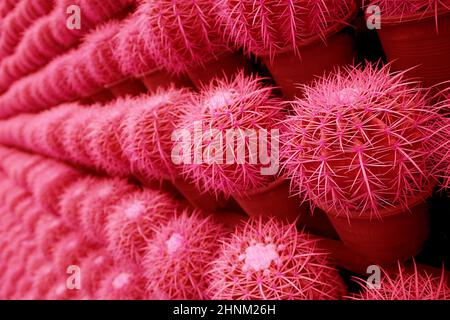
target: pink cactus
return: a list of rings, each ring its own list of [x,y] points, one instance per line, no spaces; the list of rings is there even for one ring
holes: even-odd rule
[[[274,180],[273,175],[263,175],[261,169],[266,166],[262,164],[256,153],[255,148],[261,151],[265,146],[268,151],[266,158],[276,155],[270,155],[271,146],[276,142],[269,138],[273,130],[278,130],[278,121],[284,117],[282,101],[273,94],[273,88],[262,85],[262,79],[254,76],[247,77],[240,73],[232,80],[218,80],[214,81],[200,93],[191,112],[182,118],[180,129],[188,130],[191,136],[188,145],[192,164],[185,163],[183,169],[186,176],[195,181],[198,189],[207,192],[213,192],[217,195],[223,193],[227,196],[234,194],[244,194],[250,190],[265,186]],[[228,141],[227,135],[231,132],[237,143]],[[247,135],[247,131],[256,133],[256,140]],[[202,157],[201,161],[196,160],[196,156],[199,152]],[[267,134],[263,135],[264,130]]]
[[[310,300],[323,299],[340,299],[346,292],[346,288],[336,269],[331,266],[327,253],[320,248],[318,240],[311,239],[309,235],[297,231],[295,224],[284,224],[275,220],[252,219],[237,227],[235,232],[230,239],[223,242],[219,257],[213,262],[210,272],[212,278],[209,292],[213,299],[234,299],[291,300],[306,299]]]
[[[105,243],[106,239],[106,231],[105,226],[109,215],[111,215],[115,205],[116,205],[124,198],[136,191],[136,187],[128,183],[124,180],[116,178],[112,179],[98,179],[92,178],[90,184],[91,191],[82,198],[81,203],[80,217],[81,225],[81,229],[87,239],[95,243]]]
[[[58,208],[58,212],[60,213],[62,221],[69,227],[74,226],[72,227],[79,226],[81,222],[81,212],[84,198],[89,196],[93,185],[95,184],[93,179],[89,175],[88,177],[84,177],[69,185],[62,193],[59,199]]]
[[[450,300],[450,288],[448,284],[444,268],[439,276],[417,266],[414,261],[414,270],[407,270],[398,263],[398,272],[388,272],[384,269],[382,275],[379,289],[368,285],[366,279],[355,278],[355,281],[360,284],[362,288],[360,293],[348,297],[354,300]]]
[[[161,298],[172,300],[176,299],[183,300],[190,300],[207,299],[208,278],[207,273],[210,264],[217,256],[220,246],[219,242],[225,235],[224,227],[214,221],[211,216],[206,217],[199,211],[191,212],[187,209],[179,216],[173,218],[166,224],[156,229],[153,239],[148,242],[148,248],[142,264],[144,270],[144,274],[148,280],[148,288],[159,294]]]
[[[89,141],[88,149],[88,153],[92,156],[93,162],[98,169],[107,173],[112,176],[130,176],[131,172],[131,166],[129,161],[124,152],[124,138],[126,130],[124,120],[127,114],[132,112],[131,108],[134,108],[134,99],[129,97],[116,100],[112,105],[108,105],[107,109],[102,116],[98,116],[92,119],[92,127],[86,139]]]
[[[148,37],[150,34],[147,28],[148,21],[142,9],[138,9],[137,12],[124,21],[123,25],[113,41],[117,46],[114,52],[116,58],[119,62],[121,70],[125,74],[131,75],[135,77],[139,77],[145,74],[159,69],[160,68],[155,61],[152,54],[153,50],[148,50],[155,44]]]
[[[36,265],[37,269],[34,270],[33,285],[31,292],[32,298],[40,300],[45,299],[46,295],[49,293],[59,280],[61,273],[60,271],[55,269],[51,263],[46,263],[42,260],[38,260],[41,265]]]
[[[38,222],[36,226],[36,240],[42,254],[47,258],[51,258],[53,253],[53,248],[54,244],[64,237],[64,235],[68,233],[69,229],[59,220],[53,219],[55,218],[50,216],[44,215]]]
[[[305,199],[310,199],[320,208],[338,214],[359,214],[363,213],[376,216],[382,208],[408,208],[410,200],[421,194],[428,196],[435,181],[432,175],[431,156],[437,147],[442,118],[438,112],[438,108],[430,105],[423,91],[412,82],[404,78],[404,73],[391,74],[389,65],[378,70],[376,66],[370,65],[363,69],[356,67],[350,67],[339,70],[325,78],[318,80],[312,87],[305,87],[305,97],[291,103],[295,113],[285,121],[286,129],[282,141],[282,150],[286,169],[292,179],[292,189]]]
[[[54,243],[53,254],[53,262],[55,269],[59,271],[62,274],[66,273],[68,267],[74,265],[79,266],[83,258],[84,258],[90,253],[94,250],[97,249],[95,245],[83,239],[78,232],[70,232],[61,239],[58,243]]]
[[[221,38],[214,27],[216,22],[215,19],[215,7],[213,2],[208,0],[198,0],[194,1],[174,0],[176,1],[162,0],[153,1],[147,0],[143,0],[137,10],[136,15],[141,15],[137,23],[140,25],[146,21],[146,25],[142,28],[143,36],[145,40],[145,48],[150,55],[154,57],[156,64],[164,68],[168,71],[177,74],[186,72],[188,68],[202,64],[214,58],[214,56],[228,51],[227,47],[222,43]]]
[[[123,145],[125,146],[124,151],[130,161],[133,172],[149,181],[166,179],[170,180],[176,177],[179,169],[175,167],[171,155],[173,145],[172,136],[173,132],[178,128],[178,124],[182,115],[187,114],[191,111],[192,104],[187,91],[171,88],[157,93],[151,96],[143,96],[135,101],[133,108],[128,113],[123,123],[124,127]]]
[[[446,117],[442,126],[442,135],[437,152],[434,154],[435,160],[435,172],[436,176],[440,179],[441,183],[441,187],[444,189],[450,190],[450,142],[449,138],[450,132],[450,118]],[[443,101],[442,105],[445,111],[450,112],[450,96],[448,100]]]
[[[81,262],[81,266],[80,266],[82,274],[81,281],[81,289],[89,294],[94,296],[99,289],[100,288],[100,284],[106,274],[114,267],[114,263],[113,259],[106,250],[101,249],[90,252]]]
[[[154,230],[158,225],[162,224],[174,215],[178,207],[178,203],[173,200],[170,196],[164,193],[154,190],[147,189],[141,192],[136,192],[123,198],[115,207],[108,217],[106,227],[108,247],[113,256],[126,263],[134,263],[139,264],[144,256],[147,246],[147,242],[151,240],[154,234]]]
[[[2,22],[2,34],[0,42],[0,60],[13,53],[17,45],[21,39],[21,34],[38,18],[50,12],[53,7],[53,1],[43,0],[25,0],[19,1],[18,5],[14,9]]]
[[[100,288],[96,295],[98,300],[141,300],[146,299],[145,281],[138,269],[123,267],[116,267],[108,273],[100,284]]]
[[[319,35],[324,39],[327,31],[333,24],[339,23],[355,9],[355,4],[353,0],[308,0],[286,1],[275,0],[265,1],[243,0],[238,1],[226,0],[220,0],[217,5],[220,15],[219,22],[225,25],[225,35],[238,46],[242,46],[246,52],[258,55],[270,55],[272,58],[277,51],[289,49],[297,52],[297,45],[307,39]]]

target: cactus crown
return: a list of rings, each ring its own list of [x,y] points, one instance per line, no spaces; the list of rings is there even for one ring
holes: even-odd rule
[[[305,97],[291,103],[295,113],[285,121],[285,131],[282,135],[282,155],[285,160],[285,166],[292,179],[291,187],[306,199],[310,199],[321,208],[339,214],[358,214],[379,215],[380,209],[396,207],[408,208],[414,198],[430,191],[433,183],[431,157],[437,146],[439,139],[436,129],[443,119],[436,108],[430,106],[423,90],[404,78],[404,73],[390,74],[390,66],[385,66],[378,70],[376,65],[369,65],[364,69],[353,67],[343,68],[326,77],[319,80],[312,87],[305,86]]]
[[[232,80],[217,80],[210,83],[209,87],[205,87],[196,99],[192,112],[183,117],[179,127],[190,132],[192,138],[189,146],[192,162],[184,164],[184,174],[193,179],[200,190],[219,194],[223,193],[228,196],[232,194],[244,194],[248,191],[266,186],[269,182],[274,180],[273,174],[263,175],[260,168],[269,166],[261,164],[261,150],[266,147],[267,158],[276,156],[272,147],[273,139],[272,132],[278,130],[278,121],[283,117],[282,104],[281,100],[273,95],[273,88],[262,85],[262,79],[254,76],[248,78],[242,72]],[[199,153],[201,160],[197,162]]]
[[[297,51],[297,44],[302,41],[318,35],[325,41],[327,30],[334,24],[340,22],[355,8],[354,0],[290,0],[286,1],[274,0],[263,1],[249,0],[218,0],[219,23],[224,26],[226,40],[243,47],[246,52],[258,55],[268,55],[273,56],[277,51],[288,48]]]
[[[240,300],[238,299],[281,300],[324,299],[339,299],[345,292],[345,288],[336,269],[330,265],[328,254],[320,248],[319,241],[310,238],[308,234],[297,231],[295,224],[286,224],[274,219],[267,220],[254,218],[237,226],[235,231],[229,239],[224,239],[219,257],[212,263],[210,292],[213,299]]]

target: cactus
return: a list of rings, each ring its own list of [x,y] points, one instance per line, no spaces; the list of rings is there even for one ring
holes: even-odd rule
[[[104,249],[98,249],[90,252],[87,256],[82,259],[80,267],[82,274],[81,283],[82,289],[87,291],[91,295],[95,296],[95,294],[100,287],[100,284],[106,274],[114,267],[114,263],[113,259],[108,252]]]
[[[283,105],[281,100],[274,96],[272,87],[262,85],[262,79],[255,76],[247,77],[240,73],[232,80],[217,80],[210,83],[209,87],[205,87],[196,99],[191,112],[182,118],[180,128],[188,131],[191,137],[188,147],[192,163],[184,163],[183,168],[184,174],[195,182],[198,189],[207,192],[213,192],[217,195],[224,193],[226,197],[235,194],[242,195],[251,190],[265,186],[275,179],[272,175],[262,175],[261,169],[268,166],[262,164],[255,151],[255,146],[260,150],[264,147],[272,151],[268,135],[274,130],[278,129],[277,123],[283,116]],[[237,143],[227,143],[227,131],[232,132]],[[195,159],[195,154],[199,152],[203,156],[200,163]],[[256,140],[250,136],[246,136],[246,131],[256,133]],[[268,134],[264,137],[262,133],[263,129]],[[199,125],[201,132],[197,135]],[[246,154],[242,157],[243,150]]]
[[[366,279],[355,278],[355,280],[362,288],[360,293],[348,297],[354,300],[446,300],[450,299],[450,288],[448,285],[444,269],[442,269],[442,274],[438,276],[426,270],[419,269],[415,262],[413,262],[414,268],[412,271],[408,271],[398,262],[398,272],[388,272],[383,270],[379,288],[369,287]]]
[[[154,58],[157,65],[163,67],[168,71],[177,74],[186,72],[188,68],[202,64],[212,59],[217,55],[228,51],[227,47],[222,43],[221,38],[215,28],[215,9],[214,2],[207,0],[158,0],[154,1],[148,0],[144,0],[139,7],[136,14],[141,14],[145,16],[139,18],[147,21],[146,27],[142,30],[145,34],[146,47]]]
[[[148,289],[156,292],[165,299],[174,300],[192,300],[207,299],[208,277],[206,276],[209,265],[216,256],[220,246],[219,241],[225,235],[224,228],[210,217],[204,217],[201,212],[185,210],[181,215],[174,217],[165,224],[156,229],[153,240],[149,241],[147,251],[142,264],[144,270],[144,274],[148,280]]]
[[[268,55],[272,57],[281,50],[289,49],[298,53],[297,45],[307,39],[319,35],[325,40],[327,31],[334,23],[340,23],[355,7],[354,0],[291,0],[287,1],[273,0],[266,1],[244,0],[237,1],[227,0],[218,0],[219,22],[225,26],[225,35],[238,46],[242,46],[246,52],[258,55]]]
[[[172,139],[172,134],[177,127],[180,116],[190,112],[189,95],[188,91],[171,88],[166,90],[158,92],[151,96],[144,96],[140,99],[137,99],[133,107],[123,121],[124,129],[123,139],[124,151],[130,161],[133,171],[147,180],[152,180],[173,179],[178,175],[177,170],[171,158],[171,153],[173,144]]]
[[[284,122],[285,131],[282,135],[282,156],[285,162],[284,166],[292,179],[292,191],[297,193],[305,200],[311,199],[314,204],[325,210],[337,214],[378,216],[380,210],[386,208],[408,208],[411,200],[421,194],[428,196],[435,181],[432,172],[431,159],[439,141],[439,126],[442,120],[437,107],[431,106],[423,90],[413,82],[404,78],[404,72],[391,74],[389,65],[378,70],[375,65],[368,65],[364,70],[359,67],[349,67],[338,70],[327,77],[317,80],[314,85],[305,87],[305,97],[291,102],[295,113]]]
[[[106,228],[108,250],[119,260],[125,263],[134,263],[139,265],[145,253],[147,247],[147,243],[153,236],[155,227],[164,223],[177,211],[178,203],[166,194],[159,191],[149,189],[142,192],[136,192],[123,198],[113,209],[107,219]]]
[[[346,292],[346,288],[336,269],[331,266],[327,253],[320,248],[318,240],[311,239],[309,235],[296,230],[295,224],[287,224],[274,220],[252,219],[237,227],[235,232],[229,240],[225,240],[220,251],[220,255],[212,264],[210,272],[212,278],[209,292],[213,299],[240,300],[293,300],[340,299]]]
[[[130,267],[116,267],[106,274],[104,279],[100,282],[100,288],[96,293],[97,299],[104,300],[142,300],[146,298],[145,283],[145,279],[141,276],[140,270]]]

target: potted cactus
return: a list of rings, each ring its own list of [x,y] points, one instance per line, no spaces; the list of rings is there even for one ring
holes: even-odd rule
[[[217,13],[216,6],[213,1],[156,0],[156,1],[144,0],[137,11],[143,14],[142,19],[145,24],[144,28],[146,36],[146,46],[157,65],[176,75],[188,75],[191,81],[199,88],[208,83],[212,78],[225,75],[230,77],[242,68],[249,69],[248,63],[244,57],[232,51],[223,40],[219,29],[215,28],[217,20]]]
[[[436,183],[433,173],[432,156],[440,141],[439,128],[442,123],[442,117],[436,107],[430,105],[422,89],[404,77],[404,73],[391,73],[390,66],[380,67],[370,64],[364,69],[357,67],[343,68],[305,88],[305,97],[291,102],[295,113],[285,121],[286,130],[282,136],[282,153],[286,161],[284,165],[292,180],[292,189],[325,211],[348,249],[376,263],[391,263],[415,254],[420,250],[429,233],[429,216],[426,201]]]
[[[377,30],[379,36],[388,61],[392,63],[392,70],[399,71],[409,69],[408,75],[422,81],[425,86],[429,87],[434,86],[442,82],[450,80],[450,63],[448,58],[450,54],[450,0],[399,0],[395,1],[385,0],[366,1],[365,5],[377,5],[381,11],[381,28]],[[366,17],[370,20],[370,13]]]
[[[272,132],[278,133],[278,122],[284,115],[281,100],[273,94],[273,88],[262,85],[262,79],[255,77],[247,77],[241,72],[232,80],[215,80],[194,98],[192,110],[181,117],[180,128],[188,133],[189,139],[183,142],[182,153],[188,153],[188,159],[181,157],[184,175],[193,180],[199,189],[204,192],[213,192],[218,196],[222,194],[228,198],[232,196],[249,215],[270,214],[278,213],[282,217],[294,220],[301,214],[301,208],[295,199],[288,199],[287,181],[282,178],[278,179],[278,168],[271,172],[264,173],[270,165],[266,160],[270,160],[274,166],[278,166],[277,148],[278,136],[268,137]],[[257,148],[268,151],[264,159],[258,158]],[[243,134],[250,131],[254,134],[252,140]],[[266,197],[257,197],[264,193]],[[272,193],[272,199],[266,196]],[[262,159],[266,164],[261,164]]]
[[[308,234],[297,231],[295,224],[286,224],[272,219],[268,220],[252,218],[248,221],[237,226],[236,231],[228,238],[224,239],[217,258],[213,261],[209,272],[211,279],[208,293],[212,299],[227,300],[317,300],[321,299],[330,300],[341,299],[346,293],[346,288],[338,272],[330,262],[328,254],[320,246],[320,241],[310,238]]]
[[[329,71],[336,66],[352,63],[354,56],[354,43],[353,36],[342,31],[351,21],[358,9],[353,0],[299,0],[282,2],[275,0],[265,1],[243,0],[238,1],[228,0],[220,0],[218,4],[219,20],[224,27],[226,37],[238,46],[242,46],[247,53],[251,53],[262,58],[284,95],[289,98],[302,93],[300,86],[313,80],[314,76],[322,76],[324,72]]]
[[[202,212],[188,209],[182,212],[157,228],[153,240],[149,241],[146,253],[142,265],[144,274],[148,281],[148,288],[163,299],[174,300],[198,300],[208,299],[207,291],[209,282],[208,272],[211,262],[217,257],[220,246],[220,242],[226,235],[225,230],[221,224],[216,222],[212,216],[204,217]]]

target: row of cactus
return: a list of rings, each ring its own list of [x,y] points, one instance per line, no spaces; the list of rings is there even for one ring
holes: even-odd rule
[[[329,299],[449,299],[450,289],[443,279],[423,270],[407,271],[400,268],[398,272],[385,272],[380,290],[367,287],[364,279],[356,279],[361,285],[361,293],[348,294],[346,287],[327,252],[321,248],[320,240],[298,231],[294,225],[273,220],[251,219],[236,226],[234,231],[228,230],[212,217],[184,206],[159,191],[149,189],[141,190],[123,180],[96,177],[84,174],[62,189],[58,187],[46,196],[59,205],[56,215],[37,208],[28,188],[21,188],[3,173],[0,186],[0,197],[4,213],[0,225],[0,264],[1,276],[0,297],[22,299],[251,299],[278,300]],[[53,166],[54,161],[25,154],[11,149],[1,148],[1,153],[17,159],[17,166],[24,165],[24,174],[28,181],[44,177],[47,172],[33,173],[38,165]],[[67,288],[67,266],[80,266],[81,290]]]
[[[229,146],[224,139],[219,145],[210,129],[217,129],[225,138],[227,130],[280,130],[280,175],[290,176],[292,192],[322,208],[339,214],[364,213],[376,216],[383,208],[408,208],[414,198],[429,196],[441,177],[448,178],[448,145],[445,141],[449,131],[448,112],[449,102],[433,103],[429,94],[417,84],[405,78],[403,73],[391,73],[388,66],[369,65],[365,67],[350,67],[341,69],[305,88],[305,96],[290,102],[282,102],[261,79],[238,74],[234,79],[214,81],[199,93],[190,93],[183,89],[169,89],[150,96],[129,97],[104,105],[83,106],[76,104],[63,105],[36,115],[25,114],[0,122],[0,142],[115,175],[134,176],[149,181],[175,178],[181,176],[196,183],[198,190],[226,195],[244,195],[251,191],[269,185],[277,176],[263,175],[261,169],[264,165],[259,161],[251,162],[248,155],[244,162],[240,163],[238,146]],[[177,129],[190,134],[187,148],[191,160],[199,150],[204,158],[201,162],[176,163],[173,158],[174,145],[173,136]],[[213,158],[215,154],[227,155],[228,148],[232,148],[232,163]],[[256,143],[269,149],[275,138],[265,137]],[[245,150],[251,152],[253,141],[244,136]],[[201,136],[195,137],[198,123]],[[187,155],[175,154],[182,158]]]

